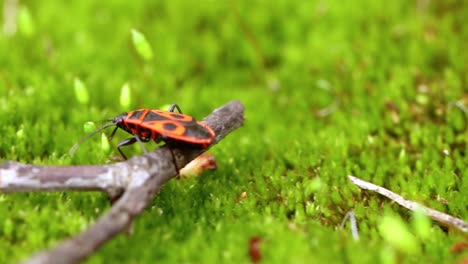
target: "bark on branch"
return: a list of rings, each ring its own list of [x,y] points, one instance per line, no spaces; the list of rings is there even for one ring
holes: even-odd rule
[[[129,228],[132,222],[151,202],[156,194],[166,182],[178,173],[174,165],[174,159],[178,168],[181,168],[206,150],[171,148],[174,155],[173,157],[168,147],[161,147],[147,154],[133,157],[127,161],[105,166],[38,166],[22,164],[10,161],[0,165],[0,192],[31,191],[37,191],[37,185],[44,186],[40,191],[59,190],[96,190],[103,191],[114,197],[123,192],[122,196],[113,205],[108,212],[99,218],[96,223],[81,233],[64,241],[55,247],[32,256],[26,263],[76,263],[86,258],[115,236]],[[216,134],[215,140],[212,145],[217,143],[229,133],[243,124],[244,118],[244,107],[239,101],[233,101],[216,110],[203,121],[211,127]]]

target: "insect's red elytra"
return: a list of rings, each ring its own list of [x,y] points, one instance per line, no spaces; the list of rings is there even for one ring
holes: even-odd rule
[[[202,122],[197,121],[191,116],[183,114],[180,108],[177,104],[172,104],[168,111],[145,108],[124,113],[113,118],[108,119],[111,123],[105,125],[93,132],[87,135],[70,150],[71,155],[81,143],[98,132],[108,127],[115,125],[116,127],[110,135],[108,139],[112,139],[118,128],[119,128],[134,136],[120,142],[117,146],[118,151],[126,159],[126,155],[122,152],[121,147],[133,144],[137,142],[141,145],[142,149],[147,152],[142,143],[152,140],[156,142],[164,141],[169,145],[181,147],[199,148],[203,149],[212,143],[215,136],[214,132],[209,126]],[[177,109],[178,113],[173,110]]]

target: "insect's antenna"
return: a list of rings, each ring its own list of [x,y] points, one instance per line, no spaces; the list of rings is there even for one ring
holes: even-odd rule
[[[99,123],[103,124],[102,123],[110,122],[114,120],[114,118],[106,118],[108,119],[103,119],[95,121],[94,122]]]
[[[75,144],[73,146],[69,151],[69,155],[72,156],[74,156],[73,155],[79,146],[81,144],[88,139],[101,131],[111,126],[115,126],[117,124],[111,123],[109,124],[103,125],[103,126],[92,132],[86,135],[82,138]]]

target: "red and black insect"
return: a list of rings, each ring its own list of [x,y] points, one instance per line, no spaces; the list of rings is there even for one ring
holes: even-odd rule
[[[105,120],[112,122],[103,126],[87,135],[71,148],[70,154],[74,153],[79,145],[90,137],[110,126],[117,126],[108,138],[111,140],[119,128],[133,135],[133,136],[118,143],[117,148],[122,156],[127,159],[124,153],[122,152],[121,147],[133,144],[138,142],[145,153],[146,149],[142,143],[152,140],[156,142],[164,141],[167,145],[182,147],[199,148],[203,149],[213,142],[215,135],[214,131],[209,126],[202,122],[197,121],[191,116],[183,114],[180,108],[177,104],[172,104],[168,111],[158,110],[146,108],[123,113],[115,117]],[[176,108],[179,113],[174,112]]]

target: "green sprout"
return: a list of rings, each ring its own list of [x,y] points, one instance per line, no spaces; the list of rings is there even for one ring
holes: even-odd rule
[[[16,131],[16,135],[18,138],[19,139],[23,139],[24,137],[24,127],[22,124],[19,129]]]
[[[411,233],[406,225],[401,218],[395,216],[389,215],[385,215],[380,223],[379,228],[380,233],[383,237],[390,245],[399,250],[406,253],[411,254],[419,253],[420,249],[419,243],[415,236]]]
[[[81,103],[82,104],[87,104],[89,101],[89,94],[87,89],[85,85],[80,79],[76,78],[74,80],[74,86],[75,94],[77,101]]]
[[[151,60],[153,57],[153,53],[152,49],[145,36],[140,32],[134,29],[131,30],[132,40],[133,44],[137,52],[140,57],[147,61]]]
[[[431,235],[431,221],[427,215],[421,210],[423,209],[419,209],[414,212],[412,221],[412,225],[415,231],[415,232],[418,236],[420,238],[423,240],[429,239]]]
[[[128,83],[125,83],[122,88],[121,90],[120,99],[120,104],[124,109],[128,109],[131,103],[131,98],[130,87]]]
[[[90,122],[86,122],[83,126],[85,133],[90,133],[96,130],[96,126],[94,122],[88,121]]]
[[[34,35],[35,31],[35,27],[34,22],[32,18],[31,12],[29,10],[26,6],[21,6],[19,10],[17,19],[18,21],[18,26],[19,32],[28,37]]]
[[[110,151],[110,147],[109,140],[105,133],[102,133],[101,136],[101,150],[102,148],[103,152],[108,153]]]

